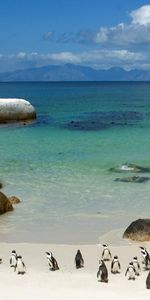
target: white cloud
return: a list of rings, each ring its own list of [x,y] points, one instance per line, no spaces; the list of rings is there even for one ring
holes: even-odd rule
[[[23,69],[33,67],[39,67],[52,64],[55,65],[61,65],[67,63],[78,64],[88,66],[99,69],[107,69],[114,66],[121,67],[128,69],[138,68],[142,65],[143,70],[148,68],[147,61],[150,61],[150,54],[145,55],[139,52],[130,51],[126,49],[114,49],[110,50],[106,49],[97,50],[85,51],[79,53],[67,52],[53,53],[49,53],[43,54],[35,52],[30,53],[20,52],[16,54],[11,54],[6,56],[2,55],[0,62],[0,67],[2,70],[2,65],[5,65],[5,69],[8,66],[9,69],[11,65],[12,71],[15,66],[15,69]]]
[[[79,55],[74,54],[71,52],[59,52],[61,53],[57,53],[49,54],[48,57],[52,60],[65,63],[79,63],[81,62],[80,59]]]
[[[130,14],[133,19],[133,24],[137,24],[144,25],[150,24],[150,5],[145,5],[139,8],[140,9],[135,10]]]

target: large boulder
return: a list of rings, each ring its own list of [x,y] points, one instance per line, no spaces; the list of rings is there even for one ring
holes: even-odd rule
[[[32,120],[36,118],[36,112],[34,107],[27,101],[23,99],[7,98],[0,98],[0,123],[12,122],[17,121],[28,121]]]
[[[11,203],[7,197],[8,196],[4,195],[1,191],[0,193],[0,214],[2,214],[6,212],[14,210],[13,209],[13,207]]]
[[[123,235],[123,238],[132,239],[130,240],[139,241],[150,241],[150,219],[139,219],[137,220],[132,222],[125,231]]]

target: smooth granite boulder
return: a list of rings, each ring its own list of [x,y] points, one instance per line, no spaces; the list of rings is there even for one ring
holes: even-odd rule
[[[129,226],[125,231],[123,235],[123,238],[132,239],[130,240],[139,241],[150,241],[150,219],[139,219],[137,220],[132,222]]]
[[[5,212],[12,211],[13,209],[13,207],[7,196],[2,193],[1,191],[0,193],[0,214],[7,213]]]
[[[35,119],[36,117],[36,112],[34,107],[27,101],[23,99],[7,98],[0,98],[0,123],[4,123],[22,121],[30,121]]]

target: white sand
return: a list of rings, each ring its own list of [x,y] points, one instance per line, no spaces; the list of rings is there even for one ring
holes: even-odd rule
[[[114,275],[110,273],[110,266],[111,262],[106,263],[109,273],[109,283],[102,283],[97,281],[96,275],[98,268],[98,262],[101,257],[102,247],[97,245],[79,245],[81,246],[63,245],[37,244],[20,244],[0,243],[0,256],[3,260],[3,262],[0,266],[0,292],[2,300],[22,300],[26,299],[39,300],[72,300],[79,299],[83,300],[118,299],[118,300],[125,299],[140,299],[138,300],[150,299],[150,290],[146,289],[145,281],[148,273],[149,272],[142,269],[141,275],[134,281],[130,281],[125,277],[125,273],[128,262],[132,260],[133,256],[137,255],[141,263],[141,257],[139,245],[134,243],[116,247],[110,246],[112,255],[118,254],[121,264],[121,274]],[[24,275],[17,275],[9,265],[10,253],[14,249],[22,256],[27,268],[27,273]],[[49,271],[48,264],[46,257],[45,251],[52,251],[59,264],[60,270],[53,272]],[[75,268],[74,261],[75,254],[78,248],[81,250],[85,263],[85,268],[76,270]],[[147,250],[150,251],[150,243],[145,243]]]

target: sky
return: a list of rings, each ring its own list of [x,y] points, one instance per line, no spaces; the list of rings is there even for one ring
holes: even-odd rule
[[[0,72],[5,72],[48,65],[60,65],[68,63],[91,67],[95,69],[108,69],[112,67],[121,67],[127,70],[135,69],[150,70],[150,2],[141,0],[12,0],[1,0],[0,11]]]

